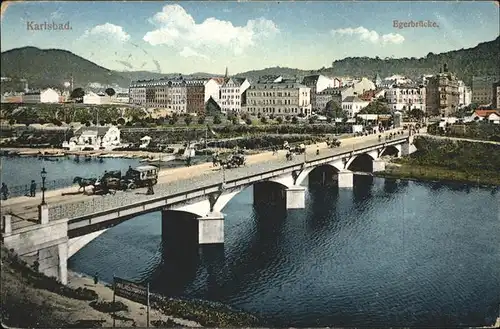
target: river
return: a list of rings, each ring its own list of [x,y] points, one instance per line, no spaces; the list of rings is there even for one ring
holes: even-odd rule
[[[90,275],[97,272],[102,280],[112,282],[113,275],[144,282],[149,280],[153,291],[168,295],[216,300],[255,314],[275,326],[458,326],[479,326],[494,323],[500,302],[500,208],[500,195],[490,188],[356,176],[353,190],[338,190],[331,186],[309,186],[305,209],[284,212],[273,209],[253,209],[251,188],[242,191],[225,207],[225,243],[223,247],[202,248],[199,256],[170,257],[161,235],[161,214],[153,213],[132,219],[109,230],[83,248],[68,261],[71,270]],[[39,175],[41,163],[33,158],[3,159],[2,180],[22,181]],[[50,171],[72,176],[93,171],[95,164],[75,165],[61,161],[50,163]],[[126,169],[132,160],[107,159],[98,169]]]

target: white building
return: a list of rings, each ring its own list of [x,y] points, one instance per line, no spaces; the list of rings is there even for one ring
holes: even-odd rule
[[[299,116],[306,117],[311,114],[310,91],[309,87],[298,83],[294,80],[288,80],[284,79],[278,82],[274,82],[258,83],[251,86],[245,91],[246,104],[242,110],[255,116],[259,114],[269,116],[269,115],[280,116]]]
[[[245,91],[250,86],[250,82],[245,78],[237,78],[233,77],[227,79],[220,89],[221,93],[220,94],[221,96],[219,104],[221,108],[222,113],[238,113],[241,111],[242,101],[242,96]]]
[[[425,86],[421,85],[417,86],[412,84],[403,84],[401,85],[393,85],[393,87],[386,90],[385,96],[388,101],[388,105],[392,112],[399,111],[404,112],[416,108],[422,110],[424,113],[426,109],[425,92]]]
[[[369,101],[364,101],[362,100],[356,96],[348,96],[343,100],[342,101],[342,110],[347,113],[348,118],[352,118],[370,103]]]
[[[487,119],[490,123],[499,124],[500,124],[500,113],[496,112],[495,113],[491,113],[487,118]]]
[[[115,101],[118,103],[129,103],[130,98],[129,97],[129,93],[127,92],[119,92],[121,93],[116,93],[115,97]]]
[[[361,95],[367,91],[371,90],[375,90],[376,88],[375,84],[373,82],[366,78],[363,78],[359,81],[354,83],[353,88],[355,94],[356,92],[356,95]]]
[[[83,103],[86,104],[93,104],[98,105],[105,104],[109,104],[111,103],[111,99],[108,95],[104,93],[99,93],[89,92],[84,95],[83,99]]]
[[[317,94],[323,91],[328,88],[335,88],[335,83],[333,78],[327,77],[323,75],[310,75],[312,76],[307,76],[303,78],[302,84],[310,88],[311,96],[311,103],[313,111],[322,111],[325,107],[321,108],[320,104],[318,104],[317,99]]]
[[[463,107],[467,106],[471,104],[471,100],[472,92],[470,87],[466,86],[464,82],[461,80],[458,81],[459,102],[459,107]]]
[[[58,92],[50,88],[49,88],[42,91],[30,92],[25,93],[22,97],[22,102],[25,103],[59,103],[59,98],[60,96]]]
[[[222,85],[224,84],[225,80],[224,78],[211,78],[205,82],[205,93],[204,100],[205,104],[212,96],[212,99],[218,103],[219,103],[220,99],[220,90]]]
[[[83,126],[75,131],[74,137],[71,138],[69,142],[64,142],[62,146],[71,150],[74,150],[86,148],[92,148],[96,150],[101,149],[112,149],[121,145],[120,136],[120,130],[115,126],[97,126],[89,127]]]

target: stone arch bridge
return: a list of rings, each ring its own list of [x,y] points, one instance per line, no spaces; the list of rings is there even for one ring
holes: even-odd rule
[[[162,211],[162,220],[163,234],[172,234],[170,223],[187,223],[197,231],[197,243],[202,244],[215,244],[224,242],[224,216],[221,211],[233,197],[247,187],[254,186],[254,204],[265,203],[282,204],[288,209],[299,209],[305,207],[305,189],[302,185],[314,172],[321,171],[324,180],[326,172],[334,173],[328,178],[335,181],[338,188],[353,188],[353,168],[376,172],[385,170],[385,164],[381,157],[385,155],[401,156],[410,154],[416,150],[413,144],[413,137],[405,136],[384,142],[377,142],[328,155],[317,156],[310,160],[296,159],[288,164],[273,164],[273,168],[264,172],[260,170],[252,172],[252,166],[235,173],[236,177],[220,184],[220,177],[207,176],[199,181],[199,186],[177,185],[183,186],[184,190],[162,195],[155,195],[144,198],[135,197],[126,201],[124,197],[108,198],[96,198],[89,201],[48,206],[39,206],[39,224],[13,230],[11,228],[12,215],[4,212],[2,238],[7,248],[11,248],[28,261],[37,261],[41,272],[57,278],[63,283],[67,283],[67,260],[80,249],[111,227],[137,216],[156,211]],[[190,221],[178,220],[187,217],[194,219]]]

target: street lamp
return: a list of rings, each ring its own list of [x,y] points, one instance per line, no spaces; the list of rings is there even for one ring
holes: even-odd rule
[[[47,175],[47,173],[44,167],[41,172],[42,184],[41,190],[42,192],[42,200],[41,205],[45,205],[45,182]]]

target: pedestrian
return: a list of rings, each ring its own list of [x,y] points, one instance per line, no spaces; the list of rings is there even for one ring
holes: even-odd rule
[[[36,195],[36,188],[37,186],[35,180],[33,180],[31,181],[30,190],[30,197],[35,197]]]
[[[97,285],[98,283],[98,273],[96,272],[94,276],[94,285]]]
[[[3,182],[2,183],[0,190],[1,195],[2,193],[2,198],[3,200],[7,200],[9,195],[9,193],[7,185]]]
[[[151,179],[148,183],[148,187],[147,190],[146,195],[154,195],[153,185]]]

